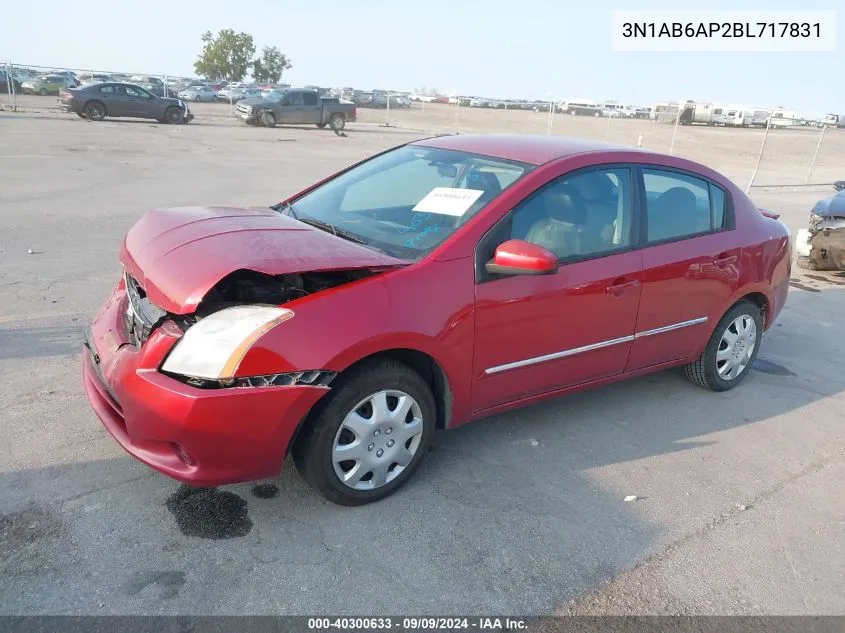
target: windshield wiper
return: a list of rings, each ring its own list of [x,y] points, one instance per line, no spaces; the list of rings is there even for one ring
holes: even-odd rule
[[[297,218],[298,220],[302,222],[331,233],[336,236],[360,244],[367,245],[368,242],[355,233],[342,229],[340,229],[333,225],[323,221],[310,218]]]
[[[299,221],[331,233],[336,236],[363,245],[369,245],[369,243],[357,234],[337,227],[329,223],[319,220],[311,218],[300,218],[290,202],[283,202],[273,208],[279,212],[287,212],[287,215]]]

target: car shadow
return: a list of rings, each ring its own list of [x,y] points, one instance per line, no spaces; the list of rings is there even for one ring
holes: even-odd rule
[[[784,455],[769,451],[765,432],[748,441],[751,424],[775,425],[780,418],[845,390],[845,377],[835,364],[845,351],[843,337],[824,339],[824,330],[805,328],[808,316],[832,319],[845,305],[845,291],[828,285],[819,293],[793,291],[778,324],[764,337],[760,365],[738,389],[718,395],[691,385],[675,370],[560,398],[440,433],[419,472],[400,492],[377,503],[355,508],[336,507],[316,495],[297,475],[289,461],[284,474],[268,482],[192,490],[161,476],[122,454],[82,401],[67,405],[85,420],[85,444],[68,443],[71,462],[30,469],[24,464],[0,472],[1,558],[7,576],[0,589],[0,612],[24,613],[124,614],[129,613],[301,614],[342,613],[347,615],[469,613],[540,614],[591,589],[704,524],[775,480]],[[43,349],[65,350],[66,327],[20,335],[14,350],[35,339]],[[107,458],[85,458],[95,432]],[[45,417],[55,405],[45,400],[32,406],[32,419]],[[737,481],[738,473],[752,463],[753,483]],[[625,503],[627,494],[642,496],[641,502]]]
[[[50,357],[70,355],[78,352],[82,341],[81,327],[77,324],[46,327],[40,327],[5,329],[0,328],[0,359],[24,359],[40,357]]]

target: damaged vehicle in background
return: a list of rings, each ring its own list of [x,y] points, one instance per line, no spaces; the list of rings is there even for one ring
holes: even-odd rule
[[[804,269],[820,271],[829,270],[845,270],[845,180],[835,181],[833,187],[839,193],[816,203],[810,213],[809,227],[798,231],[796,238],[797,265]]]
[[[314,89],[287,89],[270,91],[263,96],[240,100],[235,107],[236,115],[248,125],[262,125],[266,127],[273,127],[277,125],[302,125],[313,124],[320,128],[328,126],[336,132],[343,131],[347,122],[354,122],[357,118],[357,106],[351,102],[345,102],[336,97],[322,96]]]
[[[214,486],[277,476],[289,453],[302,476],[328,500],[353,506],[384,498],[404,484],[426,456],[436,432],[559,395],[673,367],[683,367],[689,381],[716,392],[737,387],[750,372],[764,332],[772,326],[786,301],[791,267],[788,231],[773,213],[762,211],[725,176],[683,158],[577,139],[524,135],[448,135],[411,142],[361,161],[269,208],[194,207],[150,210],[128,231],[119,249],[123,273],[87,331],[81,360],[87,399],[108,431],[127,452],[161,473],[193,486]]]

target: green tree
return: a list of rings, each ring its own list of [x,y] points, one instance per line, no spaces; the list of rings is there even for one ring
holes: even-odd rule
[[[214,36],[209,30],[202,35],[203,50],[193,67],[198,74],[208,79],[224,79],[230,81],[241,81],[246,75],[253,62],[252,60],[255,53],[255,47],[253,37],[245,33],[236,33],[231,29],[222,29]]]
[[[289,59],[276,47],[263,47],[262,55],[253,62],[252,67],[252,76],[257,82],[275,83],[279,82],[284,70],[290,69],[292,65]]]

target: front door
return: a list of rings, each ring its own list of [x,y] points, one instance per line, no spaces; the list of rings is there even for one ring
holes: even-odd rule
[[[476,288],[476,330],[474,359],[473,412],[480,412],[500,404],[619,374],[624,370],[633,341],[641,290],[642,254],[636,247],[637,236],[632,191],[632,170],[625,166],[592,168],[562,175],[534,192],[483,238],[477,250],[479,276]],[[525,239],[557,253],[561,264],[556,274],[537,276],[490,276],[484,272],[483,263],[491,258],[496,246],[509,239]],[[602,203],[613,207],[613,216],[596,222],[597,204],[583,194],[603,190]]]
[[[727,194],[721,187],[700,177],[680,171],[654,167],[643,167],[641,181],[646,201],[643,258],[644,274],[641,302],[636,329],[637,333],[627,368],[633,370],[689,357],[704,345],[738,285],[740,260],[742,250],[735,230]]]
[[[303,106],[303,94],[300,92],[290,92],[284,97],[278,110],[280,114],[279,123],[290,124],[304,124]]]

